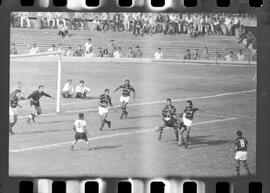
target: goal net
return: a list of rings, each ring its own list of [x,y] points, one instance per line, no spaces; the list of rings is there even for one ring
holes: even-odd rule
[[[60,52],[44,52],[42,53],[33,54],[11,55],[10,58],[10,92],[12,92],[16,87],[18,81],[22,81],[22,92],[24,97],[26,97],[35,90],[37,90],[39,85],[44,85],[44,91],[52,96],[57,99],[46,103],[50,104],[51,108],[55,109],[56,112],[60,112],[61,83],[62,59]]]

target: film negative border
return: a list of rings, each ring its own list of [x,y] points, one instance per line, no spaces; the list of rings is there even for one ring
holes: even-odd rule
[[[270,26],[269,1],[264,1],[262,8],[250,8],[247,1],[242,0],[236,1],[231,1],[229,8],[224,8],[218,7],[216,1],[199,1],[196,8],[188,8],[183,6],[183,2],[178,1],[167,7],[158,8],[149,7],[149,2],[138,1],[134,2],[132,7],[128,8],[120,8],[116,1],[102,1],[100,5],[96,8],[82,6],[75,3],[67,2],[67,7],[54,7],[52,1],[43,2],[39,1],[35,1],[34,6],[28,7],[29,6],[21,7],[18,1],[2,0],[0,8],[1,37],[0,35],[1,51],[0,56],[3,60],[4,69],[1,73],[1,82],[9,82],[8,70],[9,56],[8,50],[9,40],[5,37],[9,37],[9,12],[14,11],[96,11],[100,12],[105,11],[131,11],[143,12],[152,11],[175,12],[225,12],[229,13],[244,12],[256,14],[258,18],[259,47],[258,50],[258,74],[257,113],[257,171],[256,177],[246,178],[203,178],[198,180],[206,183],[204,189],[206,193],[211,193],[217,191],[217,183],[226,182],[225,189],[229,190],[234,193],[248,192],[253,193],[261,192],[265,193],[270,191],[269,186],[269,148],[270,144],[268,139],[269,133],[269,120],[268,116],[269,112],[269,91],[268,78],[270,73],[268,65],[270,60],[269,55],[269,48]],[[49,183],[45,180],[42,182],[42,175],[40,179],[18,178],[9,178],[7,174],[8,159],[8,132],[3,129],[0,132],[1,139],[0,142],[1,155],[0,180],[0,192],[13,192],[15,193],[20,191],[18,188],[21,180],[33,182],[33,189],[38,187],[37,183]],[[64,187],[68,187],[69,181],[81,184],[86,179],[67,179],[53,179],[57,181],[66,182]],[[7,111],[8,105],[4,103],[1,112],[1,116],[3,120],[8,120]],[[4,87],[2,92],[7,94],[0,95],[1,101],[5,101],[8,97],[8,87]],[[142,179],[138,181],[139,186],[145,186],[141,184],[148,180]],[[7,121],[1,121],[1,128],[5,128]],[[112,182],[112,186],[116,186],[118,180],[109,180]],[[181,179],[176,179],[176,181],[181,181]],[[47,186],[49,190],[50,185]]]

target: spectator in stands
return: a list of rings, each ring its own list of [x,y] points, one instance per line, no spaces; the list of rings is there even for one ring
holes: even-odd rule
[[[133,25],[134,23],[133,28],[133,35],[137,36],[140,35],[141,35],[141,31],[143,27],[142,20],[141,22],[141,18],[142,17],[138,16],[133,20]]]
[[[97,57],[103,57],[103,51],[101,47],[98,47],[98,50],[96,54]]]
[[[208,47],[204,47],[204,50],[202,54],[203,59],[209,60],[209,56]]]
[[[200,58],[200,54],[198,49],[195,49],[194,54],[193,52],[192,59],[195,60],[199,60]]]
[[[85,56],[90,57],[90,58],[94,57],[94,54],[93,49],[91,46],[86,53],[85,51]]]
[[[84,82],[82,79],[79,84],[76,88],[75,90],[76,94],[75,96],[76,98],[85,99],[87,98],[87,94],[90,92],[90,88],[89,88],[85,86],[84,87]]]
[[[103,56],[104,58],[111,57],[109,54],[108,49],[104,49],[103,52]]]
[[[35,54],[40,52],[40,50],[36,43],[33,43],[31,49],[29,50],[29,54]]]
[[[74,93],[74,89],[72,85],[72,80],[70,79],[68,79],[64,86],[62,90],[62,96],[65,98],[70,98],[72,97]]]
[[[109,30],[109,17],[108,13],[104,12],[103,12],[101,16],[101,19],[102,31],[104,31],[104,32]]]
[[[136,49],[134,53],[134,56],[137,58],[142,58],[143,53],[142,52],[139,45],[138,46],[137,44]]]
[[[93,26],[93,30],[96,31],[101,31],[102,29],[102,25],[100,20],[97,15],[96,17],[95,15],[95,17],[92,22]]]
[[[56,12],[55,15],[57,28],[58,26],[59,28],[60,24],[61,22],[65,28],[66,26],[66,20],[62,17],[62,13],[60,12]]]
[[[91,39],[87,39],[89,40],[84,44],[85,46],[85,51],[86,53],[89,52],[89,49],[92,48],[92,40]]]
[[[163,55],[163,53],[161,49],[162,48],[157,48],[157,50],[154,55],[154,58],[160,60],[158,59],[162,59]]]
[[[130,58],[134,58],[135,56],[134,51],[133,53],[132,47],[130,47],[128,48],[127,57]]]
[[[48,50],[46,51],[51,52],[57,51],[55,44],[54,44],[49,48],[48,49]]]
[[[115,43],[114,40],[110,40],[110,44],[108,48],[108,52],[110,57],[113,57],[113,54],[116,48],[117,48]]]
[[[81,45],[79,45],[77,49],[74,53],[74,56],[81,57],[85,55],[84,50],[83,50]]]
[[[226,16],[225,19],[224,24],[226,28],[226,35],[231,35],[231,32],[232,20],[230,16]]]
[[[58,35],[63,38],[66,37],[68,37],[69,33],[68,32],[68,27],[66,26],[62,23],[60,23],[58,29]]]
[[[70,56],[68,57],[73,56],[73,54],[72,47],[68,47],[66,54],[66,56]]]
[[[239,50],[239,54],[238,52],[237,57],[238,61],[244,61],[245,59],[244,54],[243,56],[242,50]]]
[[[26,12],[21,12],[20,16],[20,20],[21,28],[25,27],[24,26],[24,22],[26,22],[28,28],[32,27],[30,25],[30,21],[28,15],[28,13]]]
[[[113,16],[113,31],[119,31],[119,32],[124,30],[123,27],[124,29],[123,22],[123,21],[121,17],[120,13],[115,13]]]
[[[10,55],[17,55],[18,53],[16,47],[17,46],[13,43],[12,45],[11,43],[10,50]]]
[[[236,16],[235,16],[232,21],[232,25],[231,29],[233,37],[235,34],[235,30],[240,27],[240,21],[238,17]]]
[[[234,61],[233,60],[233,51],[230,51],[228,55],[225,56],[225,61],[230,62]]]
[[[113,54],[113,57],[117,59],[122,57],[121,48],[122,47],[117,47],[119,48],[116,48]]]
[[[47,15],[47,27],[49,28],[53,27],[51,28],[55,28],[55,14],[52,12],[48,12]],[[52,26],[51,24],[52,21]]]
[[[63,48],[63,45],[61,44],[59,44],[59,46],[57,50],[57,51],[62,53],[62,55],[64,55],[64,51],[65,52]]]
[[[191,54],[190,49],[187,49],[184,54],[184,59],[187,60],[191,60]]]
[[[130,27],[131,21],[132,18],[130,13],[124,13],[123,16],[123,23],[125,31],[130,31]]]

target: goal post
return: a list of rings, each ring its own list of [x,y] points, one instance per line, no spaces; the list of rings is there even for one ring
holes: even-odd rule
[[[56,112],[59,113],[61,109],[60,108],[61,90],[61,83],[62,59],[62,53],[59,51],[53,51],[51,52],[44,52],[33,54],[24,54],[14,55],[10,55],[10,59],[28,58],[42,56],[57,56],[57,83],[56,106]]]

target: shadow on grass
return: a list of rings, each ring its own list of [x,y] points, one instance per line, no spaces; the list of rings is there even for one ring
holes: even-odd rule
[[[144,118],[149,118],[158,117],[161,115],[159,114],[153,114],[151,115],[141,115],[129,117],[127,117],[127,119],[131,119]]]
[[[122,145],[106,145],[102,146],[96,146],[90,149],[93,150],[98,150],[109,149],[113,149],[118,148],[124,146]]]
[[[189,143],[189,147],[190,149],[203,147],[206,146],[214,146],[228,144],[232,144],[233,142],[233,140],[229,140],[221,139],[216,140],[206,139],[208,138],[212,136],[213,135],[209,135],[205,136],[198,136],[190,137]],[[196,145],[195,147],[192,145]]]
[[[50,130],[36,130],[35,132],[35,129],[33,129],[34,131],[25,132],[21,133],[16,133],[16,130],[15,133],[16,135],[20,135],[33,134],[47,133],[58,132],[65,132],[68,130],[56,130],[58,129]]]

